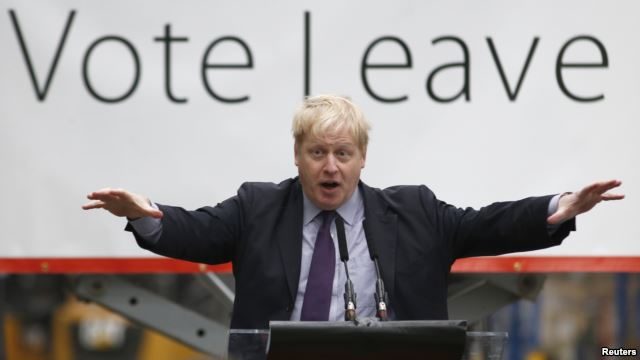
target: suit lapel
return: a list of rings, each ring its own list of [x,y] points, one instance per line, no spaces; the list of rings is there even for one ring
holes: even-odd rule
[[[302,247],[302,233],[303,207],[300,181],[296,181],[292,186],[287,200],[284,202],[283,207],[280,211],[280,216],[275,231],[275,235],[277,239],[282,260],[282,265],[284,269],[292,303],[294,302],[297,294],[300,274]]]
[[[392,303],[395,289],[395,267],[397,236],[397,215],[389,208],[388,204],[381,195],[373,189],[361,182],[359,187],[362,189],[365,212],[365,218],[363,225],[368,242],[374,246],[377,251],[380,267],[381,274]]]

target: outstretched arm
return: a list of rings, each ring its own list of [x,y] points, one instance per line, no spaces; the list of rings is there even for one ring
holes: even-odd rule
[[[610,180],[608,181],[597,182],[587,186],[578,192],[565,194],[560,198],[556,212],[547,218],[548,224],[558,224],[590,210],[597,204],[602,201],[619,200],[624,198],[624,194],[617,194],[609,193],[608,191],[621,185],[621,180]]]
[[[120,189],[112,189],[108,188],[93,192],[87,195],[89,202],[81,207],[86,210],[102,208],[119,217],[128,217],[129,223],[125,230],[133,231],[139,246],[157,254],[185,260],[212,264],[226,262],[232,259],[239,237],[240,229],[242,225],[242,217],[238,195],[226,200],[214,207],[204,207],[194,211],[188,211],[182,208],[164,205],[152,206],[147,197]]]
[[[147,216],[156,218],[160,218],[164,215],[161,211],[151,206],[149,200],[144,196],[127,191],[123,189],[114,189],[106,188],[88,194],[87,199],[92,200],[81,207],[86,210],[102,208],[110,212],[115,216],[126,217],[131,220]]]

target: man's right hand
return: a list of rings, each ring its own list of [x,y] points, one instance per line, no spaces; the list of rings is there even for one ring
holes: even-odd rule
[[[107,188],[87,194],[88,199],[93,200],[82,206],[83,210],[87,210],[101,208],[106,210],[119,217],[126,217],[130,220],[134,220],[142,217],[149,216],[156,218],[160,218],[164,215],[161,211],[152,207],[149,200],[143,196],[120,189],[113,189]]]

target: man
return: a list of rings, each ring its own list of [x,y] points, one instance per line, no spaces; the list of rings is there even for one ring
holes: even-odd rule
[[[244,183],[236,195],[213,207],[206,207],[193,211],[151,203],[146,197],[123,190],[105,189],[91,193],[84,209],[103,208],[118,216],[126,216],[139,245],[161,255],[205,263],[232,262],[237,287],[231,328],[267,328],[269,320],[340,320],[343,315],[342,286],[345,276],[338,259],[334,219],[338,217],[344,221],[350,257],[349,270],[358,294],[358,316],[373,316],[375,312],[373,297],[376,270],[369,256],[368,243],[378,252],[382,276],[388,290],[390,315],[397,320],[447,319],[446,287],[450,267],[457,258],[537,249],[558,245],[574,227],[574,217],[590,209],[600,201],[622,199],[624,195],[610,194],[606,191],[621,185],[617,180],[595,183],[577,192],[493,204],[478,210],[456,208],[441,201],[425,186],[400,186],[383,189],[371,188],[360,181],[360,174],[365,165],[369,126],[358,107],[345,98],[326,95],[308,98],[294,116],[293,129],[295,162],[300,176],[280,183]]]

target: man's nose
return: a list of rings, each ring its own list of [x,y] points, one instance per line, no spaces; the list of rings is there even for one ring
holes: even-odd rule
[[[326,162],[323,170],[329,173],[334,173],[338,171],[337,162],[336,158],[331,154],[329,154],[326,159]]]

